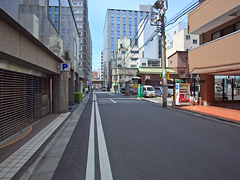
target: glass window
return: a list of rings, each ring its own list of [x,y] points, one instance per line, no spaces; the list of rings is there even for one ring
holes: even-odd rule
[[[131,68],[136,68],[138,66],[136,65],[131,65]]]
[[[122,54],[125,54],[127,52],[124,50],[122,50]]]
[[[190,40],[190,35],[186,35],[186,40]]]
[[[212,40],[214,40],[218,38],[220,38],[220,31],[213,33],[212,36]]]
[[[140,52],[138,51],[131,51],[132,54],[138,54]]]
[[[195,39],[193,39],[193,44],[197,44],[197,40]]]
[[[123,31],[123,38],[126,37],[126,31]]]
[[[230,26],[222,30],[222,35],[220,36],[224,36],[233,32],[234,32],[234,25],[233,25],[231,26]]]
[[[120,31],[120,24],[117,24],[117,31]]]
[[[139,59],[137,58],[131,58],[132,61],[137,61]]]
[[[50,20],[53,24],[58,31],[59,29],[59,4],[60,6],[59,0],[49,0],[48,9],[48,16]]]
[[[118,9],[117,13],[117,17],[120,17],[120,11]]]
[[[126,11],[123,11],[123,17],[126,17]]]
[[[235,24],[235,29],[236,31],[240,30],[240,22],[239,22]]]
[[[130,10],[129,15],[129,19],[132,15],[132,12]]]

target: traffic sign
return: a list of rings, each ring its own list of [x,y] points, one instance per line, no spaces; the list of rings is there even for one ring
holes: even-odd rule
[[[61,63],[61,71],[70,71],[70,68],[69,63]]]

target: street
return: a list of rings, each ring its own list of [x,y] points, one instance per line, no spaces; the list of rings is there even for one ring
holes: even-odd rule
[[[77,123],[60,161],[56,161],[56,169],[52,168],[51,163],[47,163],[46,158],[54,156],[61,142],[57,141],[39,164],[29,179],[52,179],[56,180],[67,179],[71,179],[122,180],[148,180],[171,179],[240,179],[239,161],[240,157],[239,151],[240,147],[240,129],[238,125],[234,125],[218,121],[208,118],[180,111],[170,108],[164,108],[156,104],[120,94],[105,92],[98,92],[92,94],[82,114]],[[54,172],[53,177],[47,175],[50,170]],[[67,138],[63,136],[60,138]]]

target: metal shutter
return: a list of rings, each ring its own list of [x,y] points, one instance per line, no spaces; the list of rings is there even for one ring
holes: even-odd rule
[[[49,113],[49,79],[41,77],[20,73],[1,69],[0,69],[0,142],[10,136],[26,127],[31,124],[35,122],[45,115]]]

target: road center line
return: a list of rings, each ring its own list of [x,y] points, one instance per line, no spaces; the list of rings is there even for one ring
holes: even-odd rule
[[[95,154],[94,141],[94,100],[96,99],[95,96],[96,96],[94,92],[93,97],[92,109],[91,116],[90,128],[89,137],[88,154],[87,163],[86,176],[86,180],[95,180],[95,159],[94,152]]]
[[[99,111],[97,102],[95,102],[96,112],[97,131],[98,139],[99,158],[100,168],[101,180],[113,180],[111,169],[110,165],[109,158],[107,150],[106,143],[103,131],[100,114]]]
[[[117,103],[115,101],[110,98],[110,99],[113,103]]]

